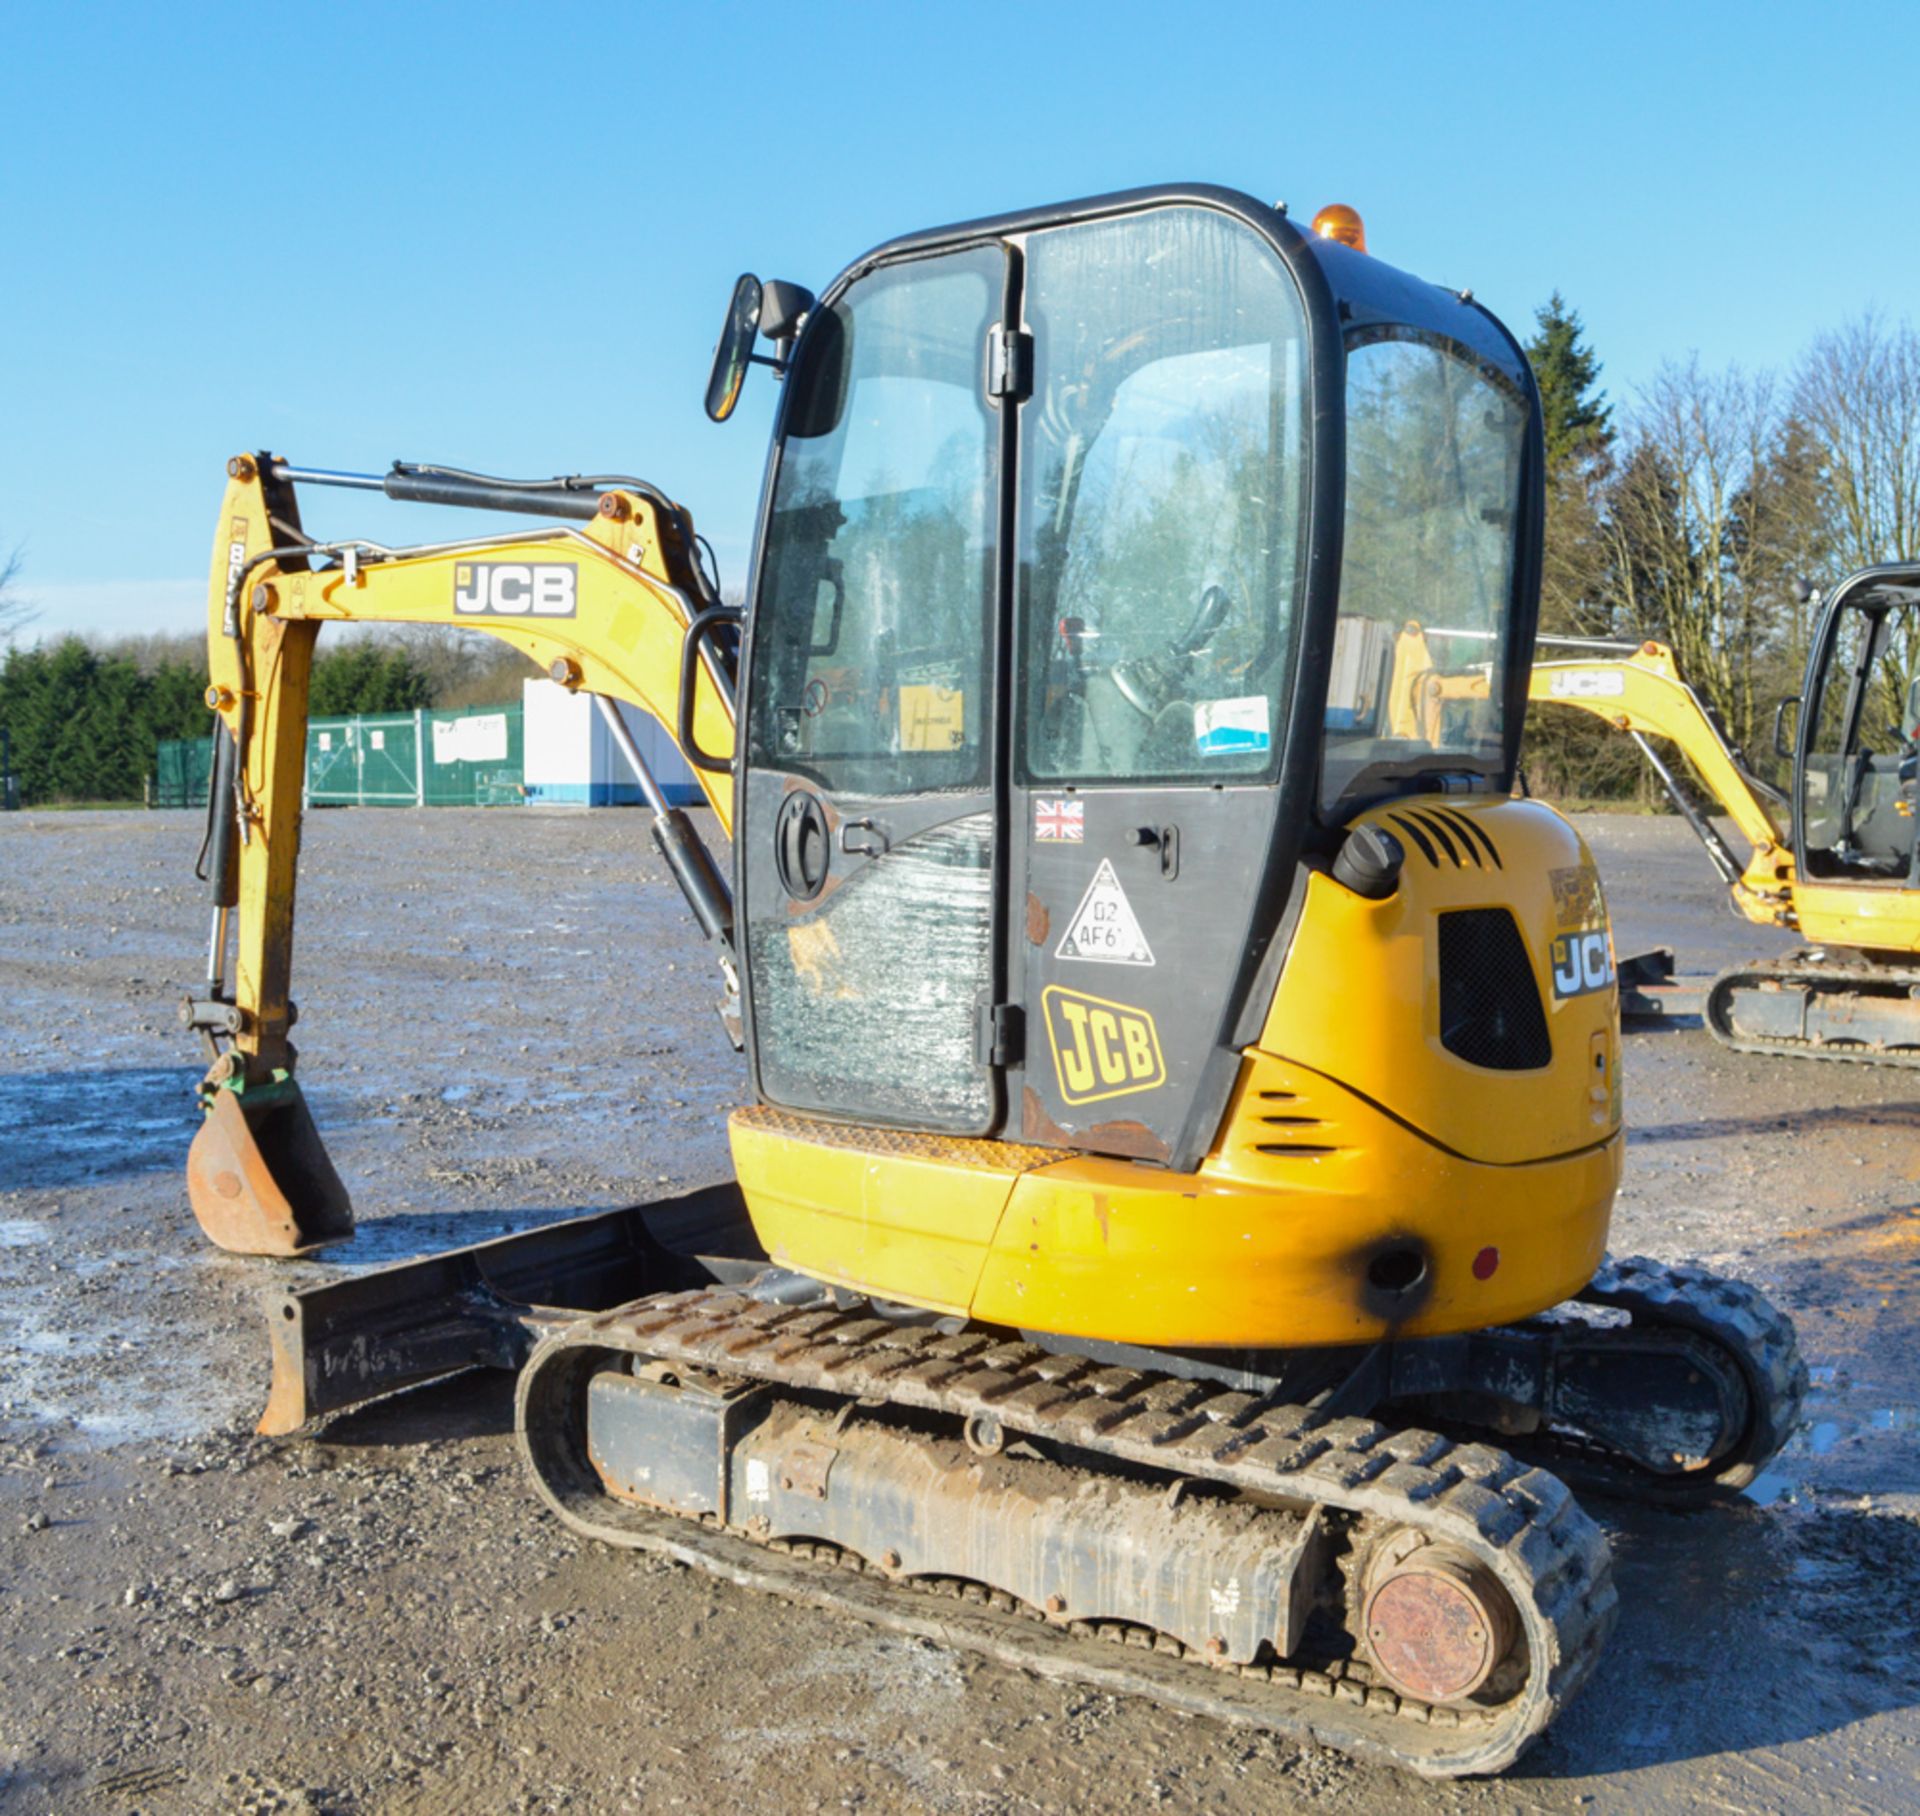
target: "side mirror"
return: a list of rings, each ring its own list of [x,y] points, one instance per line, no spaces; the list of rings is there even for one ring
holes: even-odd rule
[[[801,285],[778,280],[762,282],[749,273],[738,278],[716,348],[706,396],[706,412],[716,423],[727,419],[736,407],[748,367],[755,363],[771,366],[778,377],[784,375],[791,346],[817,299]],[[774,342],[779,357],[770,359],[752,351],[762,333]]]
[[[1909,741],[1920,741],[1920,674],[1909,683],[1905,696],[1904,711],[1905,725],[1901,728],[1904,737]]]
[[[758,277],[744,273],[736,282],[715,350],[705,401],[706,413],[715,422],[724,422],[735,410],[761,327],[762,286]]]
[[[1776,704],[1773,726],[1773,750],[1775,756],[1790,763],[1795,755],[1786,721],[1790,709],[1794,712],[1797,724],[1797,714],[1801,701],[1795,694],[1781,697]]]

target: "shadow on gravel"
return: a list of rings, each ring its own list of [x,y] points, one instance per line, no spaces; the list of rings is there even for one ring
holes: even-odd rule
[[[514,1376],[502,1370],[475,1370],[341,1414],[318,1433],[317,1443],[351,1449],[422,1445],[509,1433],[514,1429]]]
[[[1823,1133],[1846,1127],[1877,1127],[1920,1131],[1920,1102],[1840,1103],[1785,1111],[1771,1111],[1748,1117],[1703,1118],[1679,1122],[1630,1126],[1629,1143],[1690,1141],[1751,1134],[1808,1131]]]
[[[1613,1773],[1812,1739],[1920,1701],[1912,1670],[1920,1604],[1920,1525],[1849,1509],[1766,1510],[1734,1507],[1678,1515],[1592,1504],[1609,1526],[1622,1618],[1594,1680],[1542,1746],[1526,1756],[1513,1775],[1534,1778]]]
[[[1705,1026],[1701,1015],[1694,1012],[1669,1012],[1623,1022],[1623,1035],[1629,1041],[1645,1036],[1657,1037],[1699,1032]]]
[[[177,1067],[0,1075],[0,1190],[61,1189],[179,1168],[201,1118],[192,1094],[201,1069]]]
[[[1834,1225],[1794,1231],[1768,1253],[1783,1301],[1795,1317],[1812,1380],[1803,1434],[1783,1460],[1793,1466],[1793,1479],[1823,1494],[1885,1498],[1899,1495],[1907,1513],[1920,1507],[1920,1348],[1912,1339],[1920,1323],[1920,1205],[1904,1203],[1875,1209]],[[1912,1606],[1920,1612],[1919,1584],[1911,1586]]]
[[[1759,1257],[1772,1294],[1795,1318],[1812,1381],[1801,1430],[1741,1503],[1681,1515],[1590,1498],[1613,1543],[1622,1621],[1594,1681],[1544,1747],[1521,1763],[1521,1774],[1609,1773],[1826,1736],[1870,1716],[1920,1704],[1920,1519],[1920,1359],[1910,1336],[1920,1319],[1920,1207],[1899,1205],[1790,1235]]]

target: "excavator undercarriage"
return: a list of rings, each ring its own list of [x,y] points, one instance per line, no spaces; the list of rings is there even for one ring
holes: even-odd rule
[[[286,1431],[408,1386],[476,1367],[516,1370],[519,1449],[542,1499],[582,1537],[663,1555],[739,1584],[978,1652],[1003,1664],[1325,1744],[1431,1776],[1500,1771],[1545,1727],[1591,1672],[1616,1614],[1607,1545],[1565,1486],[1685,1508],[1749,1486],[1796,1425],[1807,1381],[1788,1322],[1749,1286],[1653,1261],[1608,1262],[1574,1301],[1516,1327],[1347,1349],[1214,1354],[1092,1353],[1033,1332],[922,1314],[834,1289],[756,1257],[736,1189],[722,1186],[288,1294],[270,1313],[276,1375],[264,1431]],[[659,1226],[730,1239],[731,1255],[688,1255],[659,1245]]]
[[[1714,1035],[1730,1048],[1743,1052],[1906,1067],[1920,1066],[1920,968],[1909,954],[1880,954],[1839,950],[1806,949],[1774,961],[1758,961],[1722,972],[1709,984],[1702,1015]]]
[[[1006,1665],[1322,1743],[1434,1777],[1500,1771],[1586,1681],[1616,1616],[1607,1544],[1565,1486],[1684,1508],[1748,1487],[1797,1423],[1806,1380],[1789,1324],[1750,1287],[1641,1259],[1606,1264],[1575,1300],[1521,1326],[1353,1349],[1208,1354],[1090,1353],[1037,1333],[927,1315],[834,1290],[756,1257],[736,1189],[717,1187],[287,1294],[270,1312],[276,1379],[263,1430],[284,1432],[397,1390],[475,1367],[514,1370],[521,1456],[548,1507],[582,1537],[665,1556],[739,1584],[979,1653]],[[659,1245],[659,1226],[721,1238],[731,1254],[689,1255]]]

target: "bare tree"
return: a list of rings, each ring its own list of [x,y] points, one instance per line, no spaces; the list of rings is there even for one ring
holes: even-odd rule
[[[1806,426],[1788,407],[1770,375],[1705,371],[1696,358],[1663,367],[1633,405],[1606,521],[1616,622],[1628,634],[1657,634],[1673,645],[1682,669],[1722,712],[1735,738],[1752,748],[1768,695],[1797,685],[1808,625],[1792,584],[1825,544],[1818,461]]]
[[[10,641],[13,635],[37,617],[37,610],[19,597],[16,584],[22,567],[21,552],[17,548],[0,559],[0,641]]]
[[[1920,558],[1920,338],[1906,320],[1894,325],[1872,310],[1815,340],[1795,373],[1794,408],[1819,442],[1824,490],[1838,561],[1847,570],[1889,561]]]
[[[540,675],[538,665],[495,637],[456,626],[427,624],[394,626],[388,634],[410,653],[427,677],[435,707],[446,709],[477,705],[491,705],[519,699],[522,680]]]
[[[1906,319],[1895,325],[1871,310],[1814,341],[1796,371],[1795,401],[1818,444],[1822,496],[1832,530],[1832,569],[1829,578],[1883,562],[1920,559],[1920,338]],[[1920,671],[1920,617],[1896,614],[1904,674]]]
[[[1744,731],[1754,715],[1752,658],[1762,630],[1752,578],[1754,540],[1738,533],[1741,500],[1753,511],[1752,487],[1782,422],[1769,378],[1739,372],[1707,373],[1695,355],[1683,364],[1667,364],[1634,402],[1609,526],[1614,548],[1614,580],[1625,626],[1659,633],[1672,645],[1684,672]]]

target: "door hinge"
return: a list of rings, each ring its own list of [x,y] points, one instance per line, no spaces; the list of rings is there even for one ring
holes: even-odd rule
[[[988,351],[988,396],[998,398],[1023,399],[1033,394],[1034,342],[1031,334],[997,325],[989,334]]]
[[[981,1005],[976,1030],[976,1063],[998,1068],[1019,1066],[1024,1060],[1024,1010],[1018,1005],[1007,1002]]]

